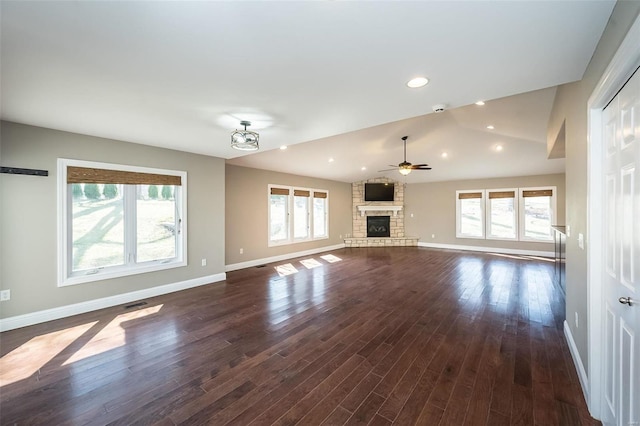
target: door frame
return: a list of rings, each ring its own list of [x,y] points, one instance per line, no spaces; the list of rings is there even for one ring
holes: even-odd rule
[[[587,278],[588,300],[588,383],[585,393],[589,410],[592,416],[597,419],[601,419],[604,400],[603,374],[604,368],[604,349],[601,344],[604,334],[603,308],[602,304],[604,293],[602,278],[604,266],[603,260],[605,241],[604,228],[604,215],[601,207],[604,199],[604,183],[603,177],[604,164],[602,128],[603,128],[602,110],[613,97],[640,64],[640,23],[639,15],[626,35],[589,98],[587,105],[588,123],[587,146],[587,235],[590,242],[587,246],[588,265]]]

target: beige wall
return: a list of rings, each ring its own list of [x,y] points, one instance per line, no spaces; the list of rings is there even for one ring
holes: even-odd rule
[[[244,167],[226,165],[226,264],[230,265],[324,247],[343,243],[342,237],[351,232],[351,184]],[[329,191],[329,239],[272,247],[268,247],[268,192],[267,188],[269,184],[277,184],[289,186],[297,186],[318,189],[325,189]],[[241,247],[244,254],[239,253]]]
[[[430,243],[486,247],[553,252],[554,248],[553,244],[528,242],[504,241],[481,239],[456,238],[456,190],[490,189],[520,187],[557,186],[557,219],[556,224],[564,224],[565,174],[560,174],[546,175],[442,182],[413,184],[407,184],[405,191],[405,223],[406,235],[419,237],[421,243]],[[435,238],[430,237],[435,233]]]
[[[571,236],[567,239],[566,302],[566,317],[572,319],[568,323],[585,369],[588,371],[587,326],[587,249],[589,242],[587,231],[587,134],[588,129],[587,116],[587,102],[595,87],[630,27],[640,13],[640,1],[618,1],[602,37],[582,80],[578,82],[561,86],[557,90],[548,130],[548,138],[555,138],[565,121],[566,179],[567,196],[566,200],[567,222],[571,229]],[[585,237],[585,250],[578,248],[578,236],[581,232]],[[576,312],[581,320],[577,328],[573,320]]]
[[[0,288],[11,290],[11,301],[2,302],[1,318],[5,318],[182,281],[224,273],[224,178],[224,160],[217,158],[29,126],[2,121],[0,130],[2,166],[49,170],[49,177],[0,174],[1,226]],[[168,270],[57,288],[57,204],[56,169],[58,157],[187,171],[188,187],[188,266]],[[201,267],[201,258],[207,258],[207,267]]]

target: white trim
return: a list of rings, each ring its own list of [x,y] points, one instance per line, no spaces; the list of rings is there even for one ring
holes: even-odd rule
[[[340,244],[302,251],[289,253],[281,255],[247,261],[228,265],[225,266],[225,272],[233,271],[247,268],[280,261],[319,253],[329,251],[340,249],[345,247],[344,243]]]
[[[486,190],[485,209],[485,219],[486,221],[485,228],[486,240],[512,241],[518,241],[519,235],[519,198],[517,197],[518,191],[518,187],[513,187],[511,188],[504,188],[488,189]],[[494,236],[491,234],[492,226],[491,227],[492,219],[492,204],[490,195],[494,192],[510,192],[512,191],[515,195],[512,197],[514,210],[513,217],[515,228],[514,237],[510,238],[506,237]]]
[[[0,332],[6,331],[28,326],[59,319],[135,301],[209,284],[226,280],[226,273],[220,273],[150,288],[88,301],[78,303],[17,316],[0,319]]]
[[[602,277],[603,271],[602,266],[604,239],[602,228],[603,216],[601,203],[603,191],[601,155],[602,145],[602,109],[631,75],[640,62],[640,45],[637,41],[640,37],[640,16],[638,16],[625,37],[594,89],[587,103],[588,120],[587,141],[587,235],[590,241],[587,245],[587,280],[588,344],[589,394],[591,398],[586,400],[591,415],[598,420],[602,415],[602,405],[604,401],[602,379],[603,369],[603,339],[602,302],[603,298]]]
[[[419,247],[437,248],[446,249],[472,251],[496,253],[504,254],[536,256],[554,258],[555,252],[531,250],[515,249],[493,247],[471,246],[448,244],[434,243],[418,242]]]
[[[483,239],[485,239],[486,232],[485,225],[485,214],[486,194],[484,189],[479,190],[457,190],[455,194],[456,200],[456,238]],[[461,204],[461,200],[458,195],[463,193],[481,193],[480,203],[481,213],[480,221],[481,223],[481,235],[477,236],[473,235],[463,234],[461,230],[462,229]]]
[[[527,187],[519,188],[518,193],[519,215],[518,219],[519,229],[519,241],[528,242],[555,243],[554,232],[552,228],[550,228],[549,239],[539,239],[530,237],[526,237],[526,219],[525,198],[522,194],[526,191],[551,190],[552,192],[550,203],[551,214],[550,221],[551,224],[557,223],[556,217],[557,217],[557,186],[543,186],[541,187]]]
[[[326,189],[311,188],[276,184],[268,184],[267,189],[267,239],[268,247],[275,247],[307,242],[317,241],[329,238],[329,234],[330,230],[329,225],[329,205],[330,191]],[[287,238],[283,240],[271,241],[271,210],[270,206],[271,198],[271,188],[289,189],[289,194],[287,195],[286,212],[286,216]],[[295,226],[295,190],[301,190],[310,192],[307,205],[307,224],[308,234],[306,238],[294,238]],[[314,220],[313,206],[314,192],[323,192],[327,194],[325,206],[325,219],[326,234],[321,236],[316,237],[313,232]]]
[[[62,158],[57,158],[57,287],[62,287],[132,275],[187,266],[188,231],[187,226],[187,171],[164,169]],[[180,177],[182,185],[175,190],[175,202],[179,223],[176,239],[176,252],[174,258],[140,263],[135,262],[131,263],[127,256],[125,263],[121,265],[95,269],[91,274],[86,271],[73,272],[71,263],[72,259],[71,228],[71,199],[67,182],[67,171],[69,166],[106,169],[111,170],[169,175]],[[126,197],[132,197],[134,192],[126,191],[123,199],[125,214],[127,210],[127,204],[135,204],[135,200],[131,199],[127,202]],[[124,218],[125,226],[133,224],[136,217],[128,216]],[[125,237],[131,238],[135,233],[135,228],[128,228],[125,232]],[[125,249],[131,249],[136,239],[125,241]]]
[[[357,208],[360,212],[361,216],[365,216],[366,212],[370,211],[387,212],[385,211],[393,212],[393,217],[397,216],[398,212],[402,210],[403,206],[394,205],[392,206],[380,206],[366,205],[364,206],[357,206]]]
[[[564,333],[567,340],[571,356],[576,369],[578,374],[579,379],[585,400],[585,401],[589,401],[589,381],[583,364],[569,326],[567,321],[565,319],[564,324]]]

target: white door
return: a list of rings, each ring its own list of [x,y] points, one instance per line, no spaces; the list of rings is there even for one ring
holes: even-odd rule
[[[602,410],[603,424],[621,426],[640,425],[640,70],[638,70],[603,111],[603,160],[605,164],[604,203],[604,235],[605,239],[603,277],[605,297],[603,301],[604,339],[603,379],[604,397]]]

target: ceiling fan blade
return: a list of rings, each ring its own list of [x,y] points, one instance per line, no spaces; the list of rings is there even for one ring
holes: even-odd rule
[[[430,166],[427,164],[415,164],[417,165],[413,165],[410,167],[415,168],[420,168]]]
[[[412,168],[412,170],[432,170],[432,168],[430,167],[421,167],[417,168]]]
[[[393,171],[397,170],[397,166],[396,168],[395,165],[393,169],[389,169],[379,170],[377,171],[380,172]]]

